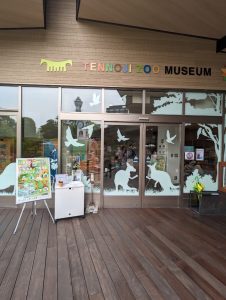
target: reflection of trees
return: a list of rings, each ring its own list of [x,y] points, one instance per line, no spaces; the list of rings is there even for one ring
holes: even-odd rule
[[[15,139],[16,133],[16,121],[12,118],[9,116],[1,116],[0,119],[0,137],[6,138],[7,137],[14,137]]]
[[[36,127],[35,122],[32,118],[26,117],[25,116],[22,120],[23,128],[23,136],[27,138],[28,137],[34,137],[36,134]]]
[[[43,142],[45,141],[45,142],[50,140],[57,139],[58,133],[58,123],[57,118],[55,119],[51,119],[47,120],[45,124],[41,125],[37,131],[36,127],[35,122],[32,118],[24,117],[26,118],[23,118],[23,151],[23,156],[26,157],[32,157],[43,156],[44,154]]]
[[[51,120],[47,120],[46,124],[40,126],[39,131],[41,136],[46,139],[53,139],[57,137],[58,133],[58,124],[57,120],[49,119]]]

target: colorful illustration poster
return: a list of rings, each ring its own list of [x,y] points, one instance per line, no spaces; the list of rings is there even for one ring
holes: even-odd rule
[[[34,201],[51,198],[51,181],[50,166],[50,162],[49,158],[20,158],[16,160],[16,204]]]

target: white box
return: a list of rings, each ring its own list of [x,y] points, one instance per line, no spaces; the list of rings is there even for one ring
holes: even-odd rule
[[[66,184],[62,187],[60,187],[56,185],[55,190],[55,219],[65,218],[77,216],[84,216],[84,184],[81,182],[76,181],[68,184]]]

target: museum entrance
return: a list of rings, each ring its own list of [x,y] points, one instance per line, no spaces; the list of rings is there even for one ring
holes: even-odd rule
[[[181,136],[181,132],[180,125],[176,124],[124,123],[104,122],[104,168],[103,185],[104,207],[167,207],[179,205],[180,188]]]

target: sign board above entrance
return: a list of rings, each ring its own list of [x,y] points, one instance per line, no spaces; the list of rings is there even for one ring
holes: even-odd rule
[[[109,63],[89,62],[91,63],[85,63],[84,66],[84,70],[87,71],[105,72],[130,73],[143,73],[148,74],[152,73],[154,74],[163,73],[166,75],[177,75],[198,76],[211,76],[212,72],[211,67],[177,66],[172,65],[168,65],[162,66],[154,64],[155,65],[145,64],[123,64],[115,63],[117,64]]]

